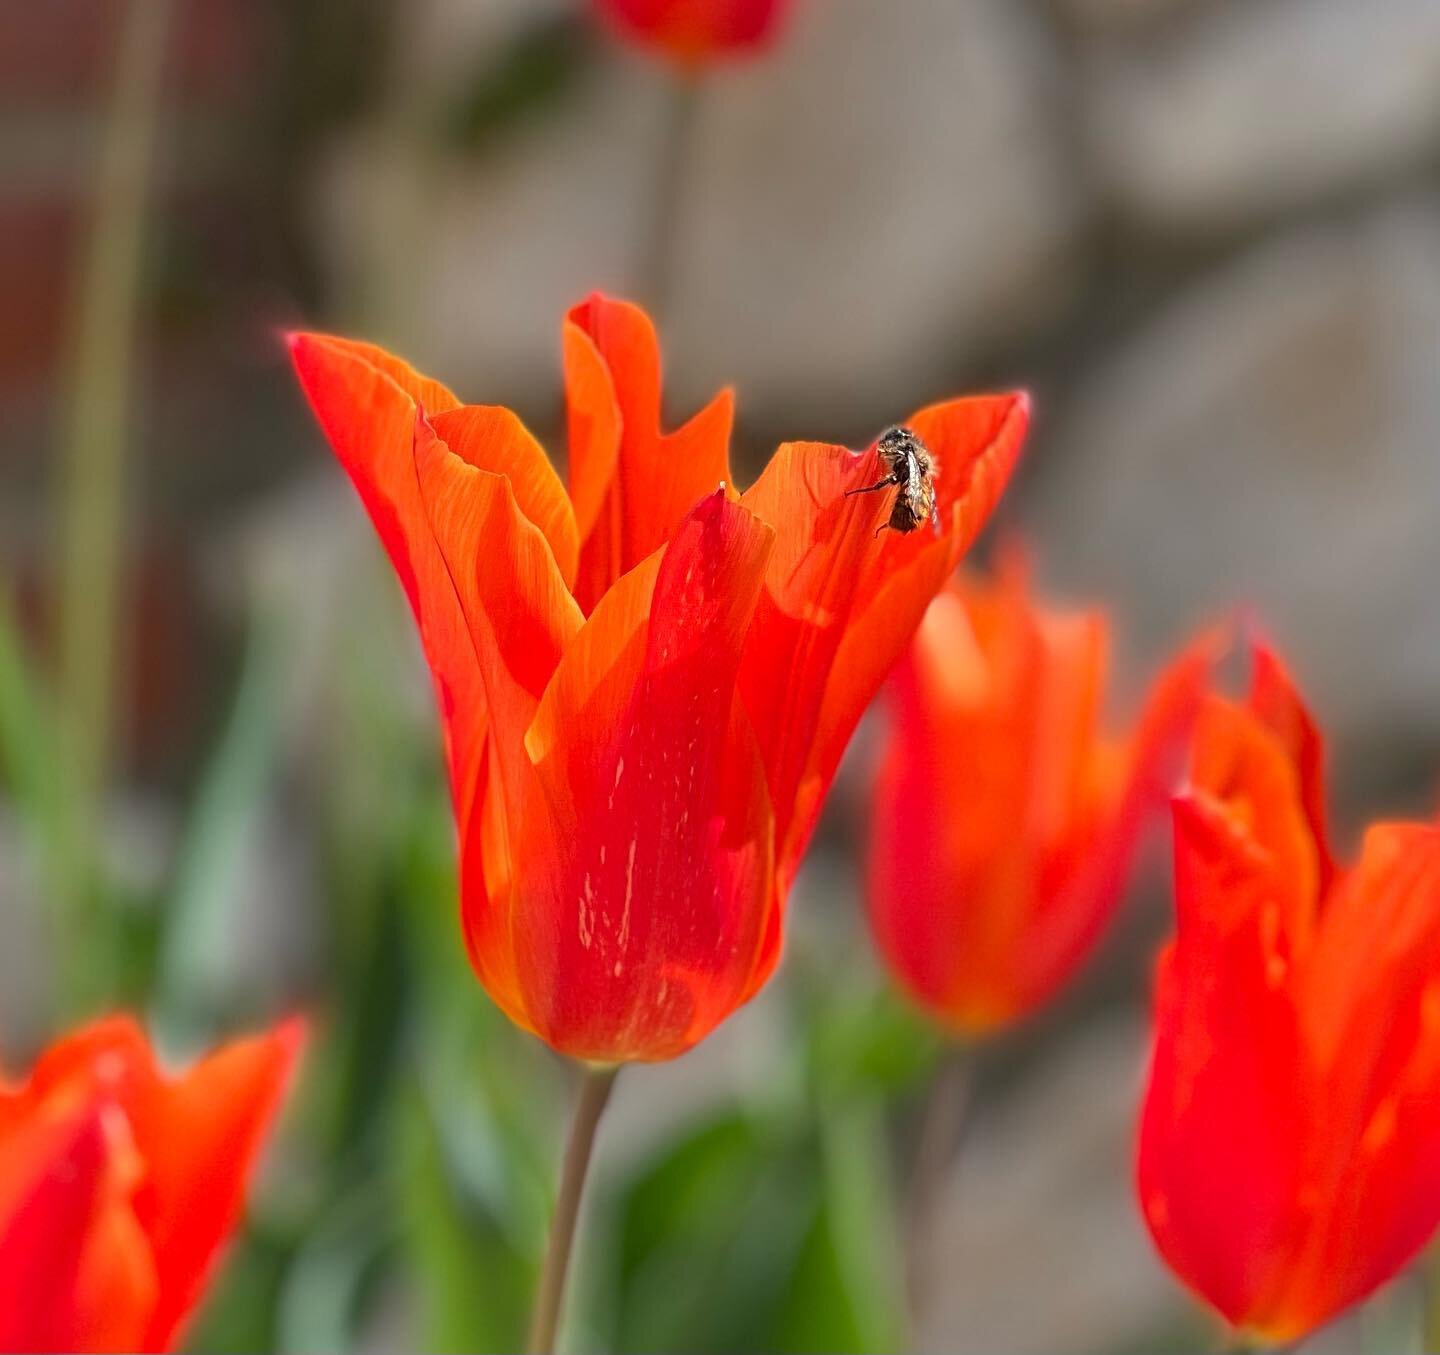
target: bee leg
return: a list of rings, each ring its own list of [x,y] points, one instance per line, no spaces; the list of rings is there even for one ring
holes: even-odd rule
[[[930,516],[930,521],[934,535],[938,538],[941,536],[941,529],[940,520],[938,512],[938,505],[932,505]]]
[[[899,480],[896,476],[891,475],[869,486],[846,490],[843,497],[848,497],[853,495],[874,492],[899,484]]]
[[[890,527],[890,523],[887,521],[882,521],[874,533],[874,537],[878,538],[881,532]]]

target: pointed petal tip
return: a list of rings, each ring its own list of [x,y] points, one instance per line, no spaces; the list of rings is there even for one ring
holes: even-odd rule
[[[281,1019],[272,1031],[271,1038],[284,1055],[287,1062],[293,1063],[303,1051],[309,1040],[312,1023],[308,1015],[301,1011],[293,1011]]]
[[[587,313],[593,310],[604,310],[611,309],[635,313],[649,320],[650,316],[643,306],[632,300],[596,288],[591,290],[580,300],[571,305],[565,312],[565,319],[568,324],[572,324],[588,332]]]
[[[1242,600],[1231,604],[1228,615],[1243,650],[1255,662],[1269,662],[1278,660],[1279,654],[1273,631],[1265,617],[1259,604],[1252,600]]]

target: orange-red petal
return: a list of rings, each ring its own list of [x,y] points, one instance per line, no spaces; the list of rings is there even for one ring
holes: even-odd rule
[[[1238,864],[1243,854],[1250,875],[1244,889],[1234,880],[1226,891],[1197,896],[1203,906],[1244,912],[1252,906],[1257,895],[1264,894],[1280,951],[1302,953],[1309,946],[1319,902],[1319,868],[1316,844],[1302,804],[1299,774],[1285,747],[1263,722],[1246,708],[1214,695],[1206,699],[1199,716],[1190,781],[1213,815],[1222,816],[1235,845],[1231,858]],[[1182,900],[1180,926],[1186,925]]]
[[[1300,783],[1301,801],[1316,849],[1319,878],[1318,887],[1322,895],[1329,888],[1335,872],[1335,864],[1329,848],[1326,822],[1323,738],[1286,665],[1272,647],[1261,638],[1252,638],[1252,673],[1248,703],[1251,710],[1270,729],[1293,763]]]
[[[510,478],[478,468],[456,454],[422,416],[415,429],[414,458],[424,508],[451,588],[458,601],[466,628],[466,641],[490,717],[489,739],[509,804],[520,803],[525,791],[524,733],[565,649],[583,622],[543,531],[522,512]]]
[[[1308,1165],[1311,1193],[1324,1204],[1300,1231],[1286,1284],[1264,1316],[1265,1325],[1293,1332],[1306,1330],[1371,1292],[1411,1262],[1431,1238],[1440,1219],[1440,888],[1440,828],[1387,823],[1368,830],[1359,864],[1343,878],[1327,905],[1311,959],[1298,986],[1311,1062],[1324,1098],[1315,1108]]]
[[[847,742],[883,679],[903,651],[933,597],[992,509],[1018,457],[1028,419],[1028,400],[1022,395],[962,399],[922,411],[910,421],[938,459],[937,501],[943,533],[938,540],[924,527],[908,535],[874,531],[889,512],[885,494],[846,496],[846,491],[872,484],[882,475],[873,449],[862,456],[825,444],[789,444],[781,448],[741,501],[777,528],[777,543],[742,670],[741,690],[761,744],[776,812],[782,880],[796,870]]]
[[[754,51],[773,41],[794,0],[597,0],[598,8],[627,35],[657,49],[685,67],[699,66],[713,60]]]
[[[139,1349],[157,1293],[154,1266],[145,1238],[139,1233],[129,1201],[133,1175],[115,1160],[102,1106],[93,1098],[81,1095],[31,1113],[0,1139],[0,1349],[34,1351],[117,1350]]]
[[[223,1244],[237,1224],[255,1163],[280,1106],[303,1043],[304,1026],[294,1018],[265,1034],[233,1041],[203,1059],[175,1079],[144,1077],[127,1109],[135,1146],[149,1168],[135,1195],[136,1219],[151,1242],[159,1283],[159,1297],[143,1341],[148,1348],[168,1348],[202,1295]]]
[[[1034,1008],[1048,999],[1093,949],[1122,899],[1127,878],[1142,833],[1171,795],[1220,645],[1219,632],[1203,632],[1165,666],[1152,685],[1138,721],[1123,750],[1097,738],[1088,748],[1084,761],[1089,771],[1077,773],[1066,829],[1055,837],[1040,882],[1041,913],[1032,920],[1021,954],[1021,1007]]]
[[[446,389],[375,346],[318,334],[293,334],[289,339],[292,358],[303,389],[336,455],[351,478],[392,561],[414,613],[434,681],[443,722],[446,757],[458,813],[466,812],[475,790],[473,767],[484,740],[486,713],[483,690],[459,606],[421,501],[413,452],[418,410],[434,416],[459,407],[459,401]],[[462,777],[457,770],[462,761],[472,768],[471,778]]]
[[[1154,1017],[1156,1037],[1141,1124],[1138,1183],[1141,1205],[1157,1246],[1178,1275],[1236,1325],[1245,1322],[1281,1278],[1302,1178],[1296,1149],[1306,1131],[1301,1040],[1295,1008],[1262,911],[1256,907],[1236,917],[1207,906],[1217,893],[1228,891],[1236,873],[1248,880],[1250,846],[1221,808],[1203,798],[1180,797],[1175,806],[1177,904],[1181,910],[1181,930],[1159,963]]]
[[[749,983],[771,902],[772,825],[759,758],[735,698],[735,672],[772,543],[769,529],[718,491],[693,508],[660,559],[625,576],[593,614],[558,667],[530,734],[542,804],[527,809],[513,926],[516,966],[533,1030],[566,1053],[603,1061],[670,1058],[697,1041],[738,1005]]]
[[[579,542],[574,512],[566,490],[541,446],[515,414],[501,406],[465,406],[430,417],[429,424],[435,435],[460,459],[474,468],[508,478],[520,513],[536,526],[549,545],[559,573],[568,588],[574,581],[578,564]]]
[[[733,416],[733,399],[727,390],[680,428],[667,436],[661,429],[661,371],[658,341],[651,321],[639,307],[595,294],[569,312],[563,334],[569,450],[569,488],[582,545],[576,595],[584,611],[590,612],[606,589],[668,540],[685,513],[703,496],[729,480],[728,446]]]

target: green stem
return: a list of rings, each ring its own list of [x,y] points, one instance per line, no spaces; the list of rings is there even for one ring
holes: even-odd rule
[[[598,1125],[611,1093],[619,1067],[587,1067],[583,1074],[562,1166],[561,1179],[540,1279],[527,1349],[531,1355],[549,1355],[554,1351],[579,1212]]]
[[[93,857],[110,744],[115,680],[116,620],[120,590],[124,509],[124,449],[133,361],[135,315],[139,296],[145,201],[158,117],[169,0],[131,0],[120,33],[112,93],[99,160],[93,213],[76,296],[74,333],[60,450],[62,468],[59,665],[61,737],[73,842],[82,860]],[[80,866],[66,888],[88,893],[90,872]]]
[[[1421,1269],[1421,1295],[1420,1330],[1421,1350],[1440,1350],[1440,1247],[1432,1246],[1426,1256]]]
[[[973,1100],[974,1067],[971,1051],[956,1047],[946,1051],[931,1083],[923,1110],[907,1191],[905,1254],[905,1272],[912,1345],[933,1293],[936,1207],[942,1197],[968,1123]]]
[[[671,301],[678,254],[678,244],[689,166],[692,157],[701,99],[701,78],[682,74],[673,80],[666,120],[644,253],[640,273],[640,298],[659,324]]]

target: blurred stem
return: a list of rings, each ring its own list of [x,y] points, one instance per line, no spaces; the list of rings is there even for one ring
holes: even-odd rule
[[[1421,1321],[1421,1350],[1440,1350],[1440,1246],[1432,1245],[1426,1257],[1422,1271],[1421,1294],[1422,1298]]]
[[[963,1046],[948,1047],[931,1082],[921,1115],[919,1133],[907,1190],[905,1254],[907,1297],[913,1346],[921,1318],[928,1308],[933,1292],[936,1208],[951,1172],[970,1117],[974,1087],[974,1061],[972,1052]]]
[[[607,1104],[618,1072],[618,1066],[586,1067],[583,1073],[562,1166],[560,1185],[541,1274],[527,1349],[532,1355],[549,1355],[554,1349],[562,1309],[575,1230],[598,1125]]]
[[[653,208],[640,275],[640,297],[658,323],[665,314],[672,297],[688,168],[693,151],[701,97],[701,76],[681,73],[672,82],[653,200]]]
[[[62,468],[59,669],[61,735],[73,837],[82,861],[91,860],[110,746],[115,665],[117,605],[121,587],[124,504],[124,447],[132,369],[146,190],[154,144],[170,0],[130,0],[119,36],[113,87],[100,152],[92,221],[80,271],[60,451]],[[78,893],[91,887],[83,864],[67,886]]]

